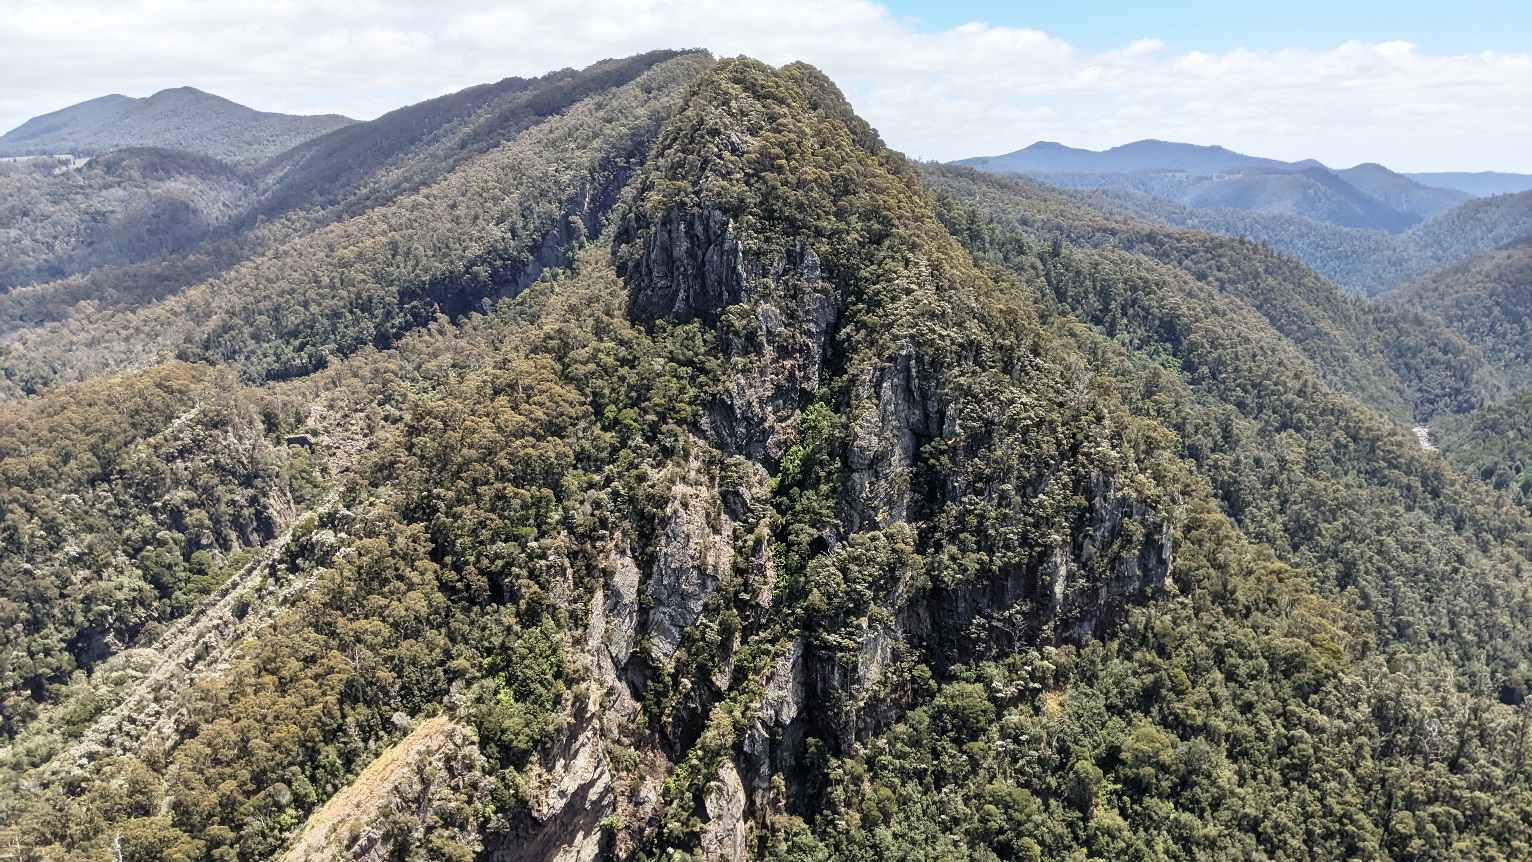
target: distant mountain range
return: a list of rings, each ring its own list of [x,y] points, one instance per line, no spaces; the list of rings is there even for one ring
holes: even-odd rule
[[[1145,140],[1098,152],[1043,141],[1004,156],[967,159],[957,163],[991,173],[1025,175],[1067,190],[1088,206],[1125,207],[1139,215],[1171,225],[1260,240],[1299,258],[1343,287],[1370,295],[1463,256],[1494,248],[1532,230],[1531,176],[1512,174],[1400,174],[1374,162],[1337,170],[1312,159],[1286,162],[1237,153],[1223,147]]]
[[[1043,141],[1005,155],[964,159],[956,163],[995,173],[1047,173],[1070,172],[1093,173],[1124,173],[1140,171],[1171,171],[1218,172],[1250,167],[1263,167],[1291,170],[1324,165],[1314,160],[1292,163],[1244,155],[1219,146],[1203,146],[1150,139],[1134,142],[1099,152]]]
[[[1142,171],[1215,173],[1254,168],[1267,168],[1289,172],[1328,167],[1314,159],[1289,162],[1241,154],[1220,146],[1205,146],[1147,139],[1100,151],[1069,147],[1058,143],[1042,141],[1005,155],[963,159],[955,163],[994,173],[1129,173]],[[1514,193],[1532,189],[1532,175],[1496,172],[1395,173],[1375,164],[1366,164],[1335,173],[1343,175],[1360,172],[1376,175],[1381,171],[1392,177],[1404,177],[1426,187],[1459,191],[1475,196]]]
[[[341,115],[302,116],[258,111],[190,86],[164,90],[142,99],[115,94],[104,96],[33,118],[0,137],[0,157],[54,154],[90,155],[131,147],[152,147],[184,150],[233,162],[253,162],[269,158],[307,140],[355,122]]]
[[[1532,175],[1497,172],[1443,172],[1439,173],[1410,173],[1405,175],[1426,186],[1461,190],[1479,196],[1515,193],[1532,190]]]
[[[1297,216],[1344,227],[1401,232],[1477,196],[1518,192],[1532,187],[1532,176],[1509,174],[1421,174],[1418,179],[1370,162],[1343,170],[1334,170],[1313,159],[1289,162],[1240,154],[1222,147],[1144,140],[1098,152],[1043,141],[1006,155],[961,160],[960,164],[990,172],[1026,174],[1059,186],[1150,195],[1192,207],[1232,209]]]

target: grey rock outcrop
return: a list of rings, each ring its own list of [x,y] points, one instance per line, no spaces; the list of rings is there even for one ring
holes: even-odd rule
[[[949,423],[940,392],[940,375],[931,363],[907,346],[878,372],[868,370],[856,396],[866,406],[854,423],[854,436],[846,458],[851,469],[847,518],[849,533],[862,529],[883,529],[907,518],[909,503],[908,483],[903,481],[923,443],[944,434],[956,435],[956,423]]]
[[[656,223],[648,225],[641,253],[626,270],[620,266],[619,273],[628,276],[631,292],[629,312],[634,320],[649,321],[664,318],[686,323],[697,317],[712,317],[728,306],[744,301],[748,296],[739,239],[729,218],[717,209],[690,211],[673,209],[664,213]]]
[[[761,704],[755,713],[743,742],[739,763],[752,805],[760,809],[772,804],[773,775],[785,772],[791,765],[791,755],[801,734],[801,727],[797,721],[805,703],[806,692],[803,642],[800,638],[793,641],[786,652],[778,659],[767,679]]]
[[[662,666],[667,665],[680,646],[686,631],[696,623],[720,578],[732,568],[734,550],[728,536],[731,532],[726,515],[717,514],[724,522],[718,531],[711,526],[707,504],[711,491],[685,484],[677,486],[665,516],[664,531],[659,540],[653,573],[646,591],[654,603],[647,620],[651,656]]]
[[[604,633],[602,640],[611,662],[619,669],[625,665],[634,648],[635,633],[638,619],[638,594],[641,576],[638,566],[627,553],[614,553],[611,559],[614,573],[608,578],[607,591],[603,596],[605,606],[603,619]]]
[[[704,807],[709,821],[700,841],[703,858],[707,862],[742,862],[747,857],[745,812],[747,800],[740,778],[732,763],[725,762],[719,769],[715,780],[708,785]]]
[[[470,782],[482,782],[486,766],[473,731],[441,716],[423,721],[418,728],[378,757],[358,778],[312,815],[281,862],[381,862],[394,858],[401,822],[410,824],[409,840],[418,841],[429,832],[443,828],[453,839],[471,851],[480,850],[478,833],[444,825],[434,811],[437,805],[450,800]],[[405,818],[384,819],[390,813],[405,814]]]
[[[750,291],[754,297],[745,319],[726,318],[721,333],[732,371],[726,388],[709,412],[709,429],[717,436],[724,451],[745,456],[756,463],[774,466],[797,437],[799,418],[818,390],[838,317],[832,287],[823,281],[820,259],[813,249],[800,245],[789,249],[755,274]]]

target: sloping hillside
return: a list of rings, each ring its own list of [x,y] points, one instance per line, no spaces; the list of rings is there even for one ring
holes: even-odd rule
[[[92,160],[79,170],[56,172],[50,163],[22,164],[0,172],[0,293],[39,282],[49,282],[102,266],[127,263],[186,251],[233,218],[250,197],[251,187],[246,177],[218,160],[178,150],[122,149]]]
[[[1396,173],[1373,162],[1334,172],[1349,184],[1372,198],[1397,211],[1411,214],[1421,219],[1429,218],[1466,201],[1475,195],[1449,188],[1439,188],[1426,185],[1415,180],[1412,175]]]
[[[305,144],[242,176],[238,206],[211,225],[181,217],[174,224],[180,255],[145,257],[155,247],[142,243],[126,246],[138,254],[118,254],[125,246],[94,224],[77,237],[68,233],[75,213],[112,212],[114,190],[82,177],[41,175],[17,181],[21,200],[63,201],[32,220],[19,208],[10,217],[23,223],[15,241],[25,247],[32,232],[56,238],[52,244],[33,242],[35,258],[23,258],[33,271],[60,272],[67,276],[0,296],[0,329],[9,330],[97,316],[102,309],[131,312],[231,271],[235,266],[335,222],[389,206],[479,159],[536,125],[605,90],[630,83],[653,66],[677,56],[675,51],[657,51],[631,58],[600,63],[581,71],[564,70],[533,79],[509,79],[407,107]]]
[[[1466,340],[1480,348],[1516,388],[1532,385],[1532,278],[1532,235],[1495,250],[1477,254],[1412,280],[1381,295],[1379,300],[1391,305],[1417,310],[1440,318]]]
[[[408,186],[349,219],[299,215],[283,223],[257,225],[239,248],[255,254],[219,275],[160,301],[105,310],[89,295],[64,324],[19,330],[5,347],[4,368],[12,385],[26,392],[140,363],[176,357],[235,362],[254,378],[282,378],[317,370],[332,357],[387,343],[411,328],[429,323],[439,313],[458,315],[481,308],[481,302],[517,293],[594,232],[599,213],[610,206],[696,65],[684,55],[665,63],[651,57],[643,74],[569,104],[566,100],[551,118],[533,114],[523,125],[501,128],[505,141],[453,166],[418,190]],[[6,304],[25,310],[74,286],[89,287],[95,282],[88,278],[57,285],[44,285],[6,297]]]
[[[1386,308],[1346,295],[1294,259],[1248,241],[1124,219],[1112,206],[1085,206],[1068,192],[1029,179],[993,177],[962,169],[931,169],[926,174],[942,189],[977,207],[1008,229],[1020,232],[1038,242],[1060,241],[1100,249],[1113,249],[1174,267],[1197,282],[1241,304],[1279,335],[1283,350],[1295,350],[1329,384],[1403,424],[1441,412],[1463,412],[1494,397],[1499,391],[1490,369],[1468,344],[1436,321]]]

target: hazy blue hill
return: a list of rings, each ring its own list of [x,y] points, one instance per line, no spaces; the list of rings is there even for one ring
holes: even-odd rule
[[[1148,195],[1198,209],[1220,208],[1296,216],[1343,227],[1385,230],[1395,234],[1421,221],[1418,216],[1391,208],[1362,192],[1324,167],[1311,167],[1298,172],[1255,167],[1212,173],[1145,171],[1130,173],[1062,173],[1030,172],[1030,176],[1061,187]]]
[[[1039,142],[1020,150],[1000,156],[964,159],[956,163],[990,172],[1094,172],[1175,171],[1216,172],[1248,167],[1292,168],[1317,164],[1313,162],[1291,163],[1240,154],[1219,146],[1204,146],[1155,140],[1143,140],[1101,151],[1073,148],[1053,142]]]
[[[1437,173],[1411,173],[1404,175],[1418,182],[1431,187],[1459,190],[1477,196],[1508,194],[1532,190],[1532,175],[1497,172],[1441,172]]]
[[[1421,182],[1408,175],[1400,174],[1376,163],[1365,163],[1354,167],[1333,172],[1353,187],[1394,210],[1415,215],[1422,219],[1429,218],[1467,201],[1475,195],[1452,188],[1437,188]]]
[[[1118,218],[1124,208],[1176,227],[1207,231],[1264,242],[1297,258],[1332,281],[1349,290],[1370,295],[1466,256],[1496,248],[1532,232],[1532,193],[1472,199],[1396,235],[1383,230],[1341,226],[1300,215],[1224,207],[1197,207],[1134,189],[1104,188],[1092,189],[1064,188],[1064,192],[1086,205]]]
[[[1397,233],[1471,199],[1467,192],[1431,187],[1371,162],[1335,171],[1314,160],[1288,162],[1245,155],[1220,147],[1145,140],[1098,152],[1044,142],[1001,156],[966,159],[956,163],[991,173],[1023,173],[1060,186],[1152,195],[1191,207],[1232,209],[1297,216],[1349,228],[1374,229]]]
[[[0,137],[0,156],[66,153],[89,155],[127,147],[156,147],[185,150],[235,162],[251,162],[268,158],[304,141],[354,122],[340,115],[300,116],[256,111],[233,101],[189,87],[164,90],[142,99],[116,95],[105,96],[33,118]]]

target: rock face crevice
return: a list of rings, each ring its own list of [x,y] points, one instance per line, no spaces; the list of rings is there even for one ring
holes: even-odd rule
[[[731,220],[717,208],[694,210],[670,209],[653,222],[629,222],[624,229],[624,239],[630,243],[642,235],[642,252],[626,266],[619,263],[618,272],[630,285],[629,315],[636,321],[668,319],[684,324],[698,317],[712,318],[725,308],[748,299],[740,242]]]
[[[707,787],[704,809],[709,821],[700,840],[703,859],[709,862],[743,862],[747,857],[747,826],[745,818],[747,799],[740,777],[733,764],[726,761],[718,770],[715,778]]]
[[[778,658],[767,677],[760,704],[754,713],[744,737],[737,760],[740,778],[747,792],[751,811],[781,810],[786,805],[772,779],[777,776],[789,774],[794,771],[796,754],[802,750],[804,723],[798,720],[806,702],[807,684],[805,676],[804,647],[802,638],[793,641],[783,655]]]
[[[906,345],[879,371],[866,371],[852,398],[865,406],[853,424],[854,432],[846,456],[850,474],[842,521],[848,534],[863,529],[881,530],[910,519],[911,495],[909,472],[915,465],[922,445],[935,439],[956,437],[957,425],[950,417],[942,392],[941,376],[935,362]]]
[[[773,468],[795,438],[797,418],[817,393],[833,343],[838,314],[834,288],[824,281],[820,256],[809,244],[799,242],[768,256],[748,254],[736,223],[716,208],[690,209],[673,208],[652,219],[638,212],[625,219],[614,258],[629,287],[628,312],[633,321],[649,325],[661,320],[680,325],[701,319],[713,325],[729,364],[729,375],[709,413],[709,428],[721,450]]]
[[[772,471],[797,437],[799,416],[819,391],[834,342],[835,328],[839,317],[834,288],[823,280],[819,255],[801,242],[773,259],[768,266],[752,266],[749,292],[754,300],[723,321],[720,331],[722,347],[729,360],[731,372],[722,395],[715,400],[709,414],[709,428],[724,452],[741,455]]]

